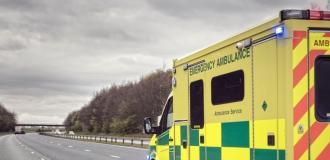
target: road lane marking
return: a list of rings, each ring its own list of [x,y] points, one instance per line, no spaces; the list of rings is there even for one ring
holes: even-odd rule
[[[121,157],[114,155],[110,155],[111,157],[119,159]]]
[[[70,145],[67,147],[71,148],[74,147]]]
[[[86,152],[90,152],[92,150],[87,149],[83,150]]]
[[[29,153],[34,155],[38,157],[35,157],[41,160],[50,160],[50,159],[46,157],[46,156],[41,153],[40,153],[25,145],[24,146],[24,142],[21,142],[19,138],[15,137],[16,142],[20,144],[20,146],[24,149]]]

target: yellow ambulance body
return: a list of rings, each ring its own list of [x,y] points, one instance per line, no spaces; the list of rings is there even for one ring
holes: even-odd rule
[[[145,120],[146,133],[153,134],[150,145],[148,159],[153,160],[330,160],[330,21],[330,13],[324,11],[296,10],[284,10],[280,12],[280,17],[186,57],[178,60],[174,60],[172,92],[166,104],[157,127],[151,127],[151,122]]]

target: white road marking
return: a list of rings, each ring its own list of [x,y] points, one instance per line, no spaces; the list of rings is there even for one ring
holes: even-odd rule
[[[42,158],[46,156],[41,155],[39,152],[37,152],[25,145],[21,142],[15,137],[17,142],[19,143],[21,147],[23,147],[28,153],[29,151],[31,155],[32,154],[39,156],[36,158],[39,158],[41,160],[51,160],[48,158]]]
[[[120,159],[119,158],[121,157],[115,155],[111,155],[111,157],[116,158]]]
[[[56,145],[61,146],[61,144],[59,143]]]
[[[49,143],[53,144],[53,142],[51,142]]]
[[[71,148],[74,147],[70,145],[67,147]]]
[[[83,151],[90,152],[92,150],[86,149]]]

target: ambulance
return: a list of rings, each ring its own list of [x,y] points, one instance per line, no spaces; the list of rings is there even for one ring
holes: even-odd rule
[[[154,122],[148,116],[144,120],[144,132],[152,135],[147,159],[152,160],[330,160],[330,20],[330,11],[298,10],[282,10],[277,18],[226,40],[210,46],[182,59],[174,60],[173,69],[172,91],[165,105],[159,122]]]

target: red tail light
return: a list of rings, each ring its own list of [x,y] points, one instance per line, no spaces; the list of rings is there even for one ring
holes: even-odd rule
[[[330,20],[330,11],[323,11],[323,19],[326,20]]]
[[[308,13],[310,13],[309,18],[309,19],[314,20],[318,20],[322,19],[322,11],[312,11],[312,10]]]

